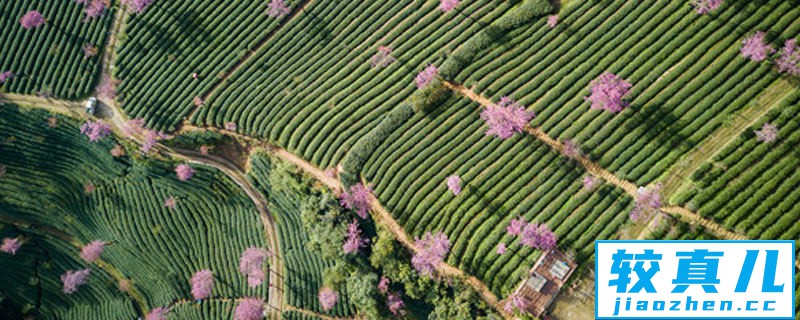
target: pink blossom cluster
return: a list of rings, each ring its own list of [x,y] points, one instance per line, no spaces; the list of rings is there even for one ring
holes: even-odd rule
[[[151,5],[154,1],[155,0],[121,0],[121,5],[123,6],[127,6],[129,12],[136,13],[141,13]]]
[[[744,39],[742,43],[743,45],[740,51],[742,56],[758,62],[767,59],[768,55],[774,53],[775,49],[771,45],[767,43],[765,39],[767,33],[760,31]]]
[[[121,145],[115,145],[115,147],[110,150],[110,154],[114,157],[120,157],[126,154],[125,153],[125,152]]]
[[[557,15],[550,15],[549,17],[548,15],[547,23],[548,27],[553,28],[558,24],[559,20],[559,16]]]
[[[212,271],[207,269],[198,271],[194,274],[190,281],[191,285],[191,293],[196,300],[206,299],[211,296],[214,280]]]
[[[460,177],[457,175],[452,175],[447,178],[447,179],[446,183],[448,188],[454,195],[458,195],[461,193],[462,189],[461,185],[462,181]]]
[[[90,273],[90,269],[76,270],[78,271],[71,270],[65,271],[67,272],[60,277],[63,283],[63,292],[67,294],[71,294],[77,291],[79,287],[86,283],[88,277]]]
[[[649,219],[662,205],[661,197],[660,193],[662,185],[660,183],[647,187],[639,187],[634,207],[630,214],[631,221],[637,222]]]
[[[237,124],[233,122],[225,122],[224,124],[224,128],[229,131],[236,131],[238,128]]]
[[[199,96],[195,96],[193,99],[193,104],[198,107],[204,104],[204,100]]]
[[[379,46],[376,53],[371,57],[370,62],[371,68],[375,68],[385,67],[397,60],[392,56],[392,48],[385,46]]]
[[[453,10],[454,9],[459,5],[460,1],[458,0],[441,0],[440,2],[439,9],[444,12],[448,12]]]
[[[387,307],[391,313],[397,316],[402,314],[402,311],[405,305],[400,293],[394,292],[387,295],[386,301]]]
[[[179,164],[175,169],[175,170],[177,176],[180,181],[186,181],[192,178],[194,174],[194,169],[188,165],[186,164]]]
[[[168,313],[166,309],[161,307],[160,307],[152,309],[145,317],[145,320],[167,320],[167,313]]]
[[[177,203],[177,199],[173,196],[171,196],[166,199],[165,200],[163,206],[165,208],[171,209],[175,209]]]
[[[599,184],[599,179],[591,175],[586,175],[582,180],[582,184],[585,189],[590,190],[590,191],[595,189]]]
[[[610,72],[605,72],[590,83],[590,95],[584,99],[591,102],[591,109],[601,109],[616,113],[622,111],[629,104],[623,100],[629,93],[632,85],[620,77]]]
[[[486,131],[486,135],[494,135],[501,139],[505,139],[509,138],[515,133],[521,133],[535,115],[533,112],[527,111],[524,106],[507,96],[502,97],[497,105],[487,107],[482,111],[480,116],[487,124],[490,129]]]
[[[355,211],[360,218],[366,219],[368,215],[368,211],[371,210],[371,204],[370,200],[373,191],[370,186],[366,186],[361,183],[358,183],[350,187],[350,191],[340,194],[340,204],[346,208]]]
[[[571,159],[573,159],[577,158],[581,156],[581,150],[577,143],[570,139],[565,139],[563,142],[563,154],[567,157]]]
[[[105,249],[106,243],[100,240],[95,240],[90,242],[90,243],[83,247],[79,255],[81,258],[87,262],[92,263],[98,259]]]
[[[552,232],[546,224],[528,223],[522,216],[515,219],[512,219],[506,229],[507,234],[511,236],[520,236],[520,243],[525,246],[545,250],[555,249],[557,245],[557,237],[554,232]],[[503,243],[503,251],[505,251],[505,246]]]
[[[754,131],[756,135],[756,140],[760,142],[765,142],[769,143],[773,142],[777,139],[778,135],[778,128],[774,125],[769,123],[765,123],[760,130]]]
[[[268,5],[268,9],[267,14],[271,17],[281,17],[289,14],[291,10],[289,9],[284,0],[271,0]]]
[[[22,244],[19,238],[4,238],[1,246],[0,247],[0,251],[1,251],[10,255],[15,255],[17,251],[21,248]]]
[[[434,234],[427,232],[422,237],[415,240],[415,245],[418,249],[412,258],[412,266],[418,271],[421,276],[427,276],[432,278],[437,266],[441,263],[450,250],[451,243],[445,234],[441,232]]]
[[[145,125],[144,119],[140,118],[132,119],[127,121],[122,129],[123,133],[127,136],[130,136],[136,134],[141,134],[144,130],[144,123]]]
[[[332,309],[337,302],[339,298],[338,293],[332,289],[327,287],[324,287],[319,290],[318,299],[323,310],[327,311]]]
[[[88,182],[84,184],[84,193],[88,195],[93,193],[96,189],[96,187],[92,182]]]
[[[248,286],[255,287],[261,284],[266,279],[266,275],[263,266],[264,261],[270,254],[268,250],[262,248],[250,247],[243,252],[240,258],[239,271],[247,277]]]
[[[160,131],[150,130],[144,130],[144,140],[141,146],[141,151],[148,154],[152,147],[153,147],[157,144],[159,140],[170,139],[169,135],[166,134]]]
[[[520,235],[523,229],[527,224],[527,222],[524,218],[520,217],[519,217],[515,219],[512,219],[506,229],[507,234],[511,236],[516,236]]]
[[[522,295],[517,293],[513,293],[507,297],[506,301],[503,306],[504,310],[509,313],[513,313],[518,310],[520,313],[526,313],[527,311],[528,302]]]
[[[84,19],[84,22],[88,21],[92,19],[100,16],[104,11],[108,5],[107,0],[75,0],[77,3],[85,5],[84,12],[86,16]]]
[[[38,10],[33,10],[28,12],[20,18],[19,22],[26,30],[34,28],[43,25],[46,21],[44,17]]]
[[[435,65],[431,64],[424,69],[418,73],[415,79],[416,85],[418,89],[423,89],[429,85],[438,75],[438,69]]]
[[[501,255],[505,254],[507,251],[507,247],[505,243],[499,243],[496,250],[496,254]]]
[[[695,11],[699,14],[705,14],[717,9],[723,2],[723,0],[690,0],[690,4],[695,8]]]
[[[234,320],[259,320],[263,318],[264,314],[264,305],[263,301],[257,298],[252,297],[248,297],[243,299],[236,307],[234,313]]]
[[[119,84],[119,80],[112,79],[109,75],[104,75],[101,79],[100,83],[97,90],[97,93],[99,97],[110,99],[114,99],[116,96],[116,88]]]
[[[345,240],[342,247],[345,254],[357,253],[361,248],[367,246],[368,240],[363,238],[361,234],[361,230],[359,229],[358,222],[354,219],[348,226]]]
[[[111,134],[112,130],[110,125],[101,120],[96,121],[88,120],[80,127],[80,132],[85,135],[89,138],[90,142],[95,142]]]
[[[14,74],[12,71],[8,70],[7,71],[1,72],[0,73],[0,83],[4,83],[13,79],[14,78]]]
[[[377,286],[379,293],[383,294],[387,293],[389,289],[390,279],[384,276],[381,276]]]
[[[779,53],[779,58],[775,62],[778,67],[780,73],[787,73],[794,76],[800,77],[800,46],[797,45],[797,39],[790,39],[785,41],[784,46]]]

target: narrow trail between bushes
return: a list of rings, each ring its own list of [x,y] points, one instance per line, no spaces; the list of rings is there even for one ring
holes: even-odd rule
[[[205,92],[201,97],[204,102],[210,97],[233,75],[248,61],[264,48],[271,39],[287,24],[314,2],[314,0],[306,0],[303,4],[295,7],[291,9],[291,13],[285,17],[280,21],[279,25],[272,29],[256,46],[254,50],[249,50],[247,54],[239,59],[232,67],[225,71],[222,77],[218,79],[209,91]],[[188,113],[183,125],[187,124],[194,115],[203,105],[196,107]]]
[[[569,157],[564,154],[564,145],[558,141],[549,136],[541,129],[532,127],[528,125],[524,130],[529,134],[551,147],[554,151],[559,152],[562,156],[573,159],[583,166],[592,175],[603,179],[607,182],[612,184],[622,189],[628,194],[635,199],[637,196],[638,187],[633,183],[618,177],[609,171],[582,155],[574,157]],[[693,224],[700,224],[717,237],[724,239],[735,240],[748,239],[743,235],[730,231],[718,223],[702,217],[696,213],[681,207],[662,207],[660,210],[669,214],[676,216]],[[446,86],[457,93],[485,107],[493,106],[495,104],[490,100],[462,85],[444,81]]]
[[[42,225],[21,219],[4,215],[0,215],[0,223],[12,225],[23,230],[28,230],[53,237],[70,244],[79,251],[85,246],[72,236],[62,231],[51,226]],[[123,280],[129,280],[116,268],[101,258],[98,258],[94,263],[102,270],[114,279],[118,283]],[[127,292],[137,308],[137,312],[141,314],[147,310],[145,300],[141,294],[133,285]]]

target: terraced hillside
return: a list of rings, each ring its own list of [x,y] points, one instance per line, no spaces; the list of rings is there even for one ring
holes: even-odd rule
[[[84,22],[83,6],[71,0],[34,1],[21,0],[7,0],[0,3],[0,29],[2,33],[0,42],[3,52],[0,56],[0,72],[11,71],[15,77],[4,85],[7,92],[30,94],[39,93],[61,98],[73,99],[83,97],[93,92],[99,75],[100,61],[104,45],[105,35],[111,24],[113,10],[106,10],[104,15]],[[39,11],[47,22],[43,25],[27,30],[18,22],[26,13],[33,10]],[[96,56],[85,57],[84,46],[97,48]]]
[[[238,270],[239,255],[249,246],[266,247],[265,235],[258,213],[249,198],[229,179],[217,171],[198,166],[192,179],[185,182],[178,180],[172,168],[174,164],[154,160],[144,161],[126,156],[115,158],[108,152],[116,143],[111,137],[91,144],[73,120],[57,116],[58,124],[52,129],[48,124],[49,113],[38,110],[28,110],[9,105],[1,105],[0,110],[0,161],[6,172],[0,181],[0,206],[3,218],[39,228],[55,229],[71,239],[71,243],[34,232],[30,234],[31,240],[23,245],[23,257],[19,259],[4,256],[0,274],[11,277],[13,270],[23,270],[34,263],[48,267],[37,276],[12,278],[18,286],[3,286],[3,293],[18,306],[33,305],[46,317],[61,313],[100,312],[89,307],[103,301],[110,303],[122,299],[128,300],[126,306],[138,310],[166,306],[178,300],[191,300],[189,278],[198,270],[211,268],[217,281],[211,297],[241,297],[249,294],[267,298],[267,285],[250,288]],[[90,279],[86,290],[79,290],[76,299],[61,293],[59,276],[68,268],[92,267],[97,276]],[[96,239],[110,242],[102,257],[101,270],[77,258],[80,246]],[[117,289],[117,281],[129,279],[131,296]],[[4,233],[17,233],[28,238],[29,230],[6,227]],[[169,196],[177,199],[175,210],[164,206]],[[46,292],[37,302],[30,290]],[[86,184],[94,185],[94,191],[86,192]]]

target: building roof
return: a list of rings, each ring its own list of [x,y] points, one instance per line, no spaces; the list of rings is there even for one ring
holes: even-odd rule
[[[517,289],[515,293],[521,294],[528,303],[528,312],[537,317],[540,317],[558,295],[562,287],[577,267],[577,264],[568,256],[557,250],[551,250],[542,254],[533,267],[529,272],[529,276]]]

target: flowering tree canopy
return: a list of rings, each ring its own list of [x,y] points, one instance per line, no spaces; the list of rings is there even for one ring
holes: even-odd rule
[[[448,188],[454,195],[458,195],[461,193],[462,189],[461,185],[462,181],[460,177],[457,175],[452,175],[447,178],[447,179],[446,183]]]
[[[371,57],[370,62],[371,68],[375,68],[385,67],[397,60],[392,56],[392,49],[387,46],[379,46],[376,53]]]
[[[165,308],[159,307],[154,309],[153,309],[146,315],[145,320],[167,320],[167,311]]]
[[[337,292],[332,289],[327,287],[322,287],[319,292],[318,297],[321,307],[326,311],[331,310],[338,300],[339,296]]]
[[[800,77],[800,46],[797,45],[797,39],[790,39],[786,40],[784,46],[779,53],[779,58],[775,61],[778,67],[780,73],[787,73],[794,76]]]
[[[212,271],[207,269],[196,272],[191,279],[191,292],[195,300],[199,300],[208,298],[211,294],[214,282],[213,275]]]
[[[14,78],[14,74],[12,71],[8,70],[7,71],[1,72],[0,75],[0,83],[4,83],[13,79]]]
[[[557,237],[549,228],[546,224],[529,223],[525,227],[520,235],[521,237],[520,243],[525,246],[545,250],[555,249],[557,242]]]
[[[563,154],[567,157],[571,159],[573,159],[577,158],[581,156],[581,150],[577,143],[570,139],[565,139],[563,142]]]
[[[690,0],[690,4],[695,8],[695,11],[699,14],[705,14],[717,9],[723,2],[723,0]]]
[[[508,235],[512,236],[516,236],[520,234],[521,233],[523,228],[527,225],[527,221],[523,218],[519,217],[510,221],[509,226],[506,227],[506,231]]]
[[[588,175],[583,178],[582,183],[584,188],[588,190],[592,190],[596,188],[599,184],[599,182],[597,178],[593,176],[589,175]]]
[[[45,24],[46,20],[40,12],[36,10],[33,10],[28,12],[20,18],[19,22],[26,30],[30,29],[35,28],[44,24]]]
[[[547,25],[551,28],[553,28],[558,24],[559,20],[559,16],[557,15],[549,15],[547,21]]]
[[[204,100],[199,96],[195,96],[193,99],[193,104],[198,107],[204,104]]]
[[[246,275],[248,280],[248,285],[251,287],[255,287],[261,284],[266,279],[266,275],[263,269],[263,265],[264,261],[270,254],[268,250],[262,248],[250,247],[243,252],[240,259],[239,270],[242,274]]]
[[[93,193],[96,189],[96,187],[92,182],[88,182],[84,184],[84,193],[88,195]]]
[[[506,244],[505,243],[501,243],[497,246],[496,253],[496,254],[501,255],[505,254],[507,250]]]
[[[415,241],[415,246],[419,249],[412,258],[412,266],[418,271],[421,276],[427,276],[433,279],[433,274],[436,268],[443,260],[450,250],[450,241],[444,233],[440,232],[433,234],[431,232],[427,232],[421,239],[417,238]]]
[[[194,170],[189,165],[185,164],[179,164],[175,169],[176,174],[179,180],[184,181],[186,181],[192,178],[194,174]]]
[[[359,248],[365,247],[368,242],[368,239],[363,239],[361,235],[361,231],[356,220],[352,220],[354,221],[348,224],[345,242],[342,247],[345,254],[357,253],[361,249]]]
[[[498,105],[486,107],[480,116],[487,124],[490,129],[486,131],[486,135],[494,135],[502,139],[510,138],[515,133],[522,132],[525,127],[529,122],[535,116],[533,112],[528,112],[524,106],[507,96],[500,98]]]
[[[224,124],[224,128],[229,131],[236,131],[238,128],[237,124],[233,122],[225,122]]]
[[[85,135],[89,138],[90,142],[95,142],[102,138],[108,136],[112,131],[110,125],[101,120],[96,121],[88,120],[80,127],[80,132]]]
[[[400,315],[405,305],[400,294],[396,292],[387,295],[386,303],[389,310],[392,314],[396,315]]]
[[[268,5],[268,9],[267,14],[271,17],[281,17],[286,15],[290,13],[290,10],[286,4],[284,0],[271,0]]]
[[[177,199],[173,196],[171,196],[166,199],[165,200],[163,206],[164,208],[175,209],[177,203]]]
[[[100,83],[98,87],[97,93],[99,97],[110,99],[114,99],[116,96],[116,88],[119,84],[119,80],[114,80],[108,75],[104,75],[101,79]]]
[[[140,118],[135,118],[137,119],[131,119],[127,121],[122,129],[123,133],[127,136],[130,136],[134,134],[140,134],[143,132],[144,128],[144,119]]]
[[[115,147],[110,150],[110,154],[114,157],[120,157],[125,155],[125,152],[121,145],[116,144]]]
[[[0,251],[11,255],[15,255],[22,245],[21,241],[17,238],[4,238],[1,246],[0,247]]]
[[[458,6],[460,1],[458,0],[441,0],[440,3],[439,9],[444,12],[448,12],[453,10],[454,9]]]
[[[431,64],[426,67],[426,68],[419,72],[415,78],[416,85],[418,89],[422,89],[428,86],[438,75],[438,69],[435,65]]]
[[[100,16],[104,11],[106,7],[107,1],[105,0],[75,0],[77,3],[85,5],[84,12],[86,16],[84,19],[84,22],[88,21],[92,19]]]
[[[653,213],[657,211],[662,205],[660,192],[662,185],[660,183],[647,187],[639,187],[634,207],[630,214],[631,221],[638,222],[651,217]]]
[[[591,102],[591,109],[601,109],[616,113],[622,111],[629,104],[623,100],[629,93],[632,85],[620,77],[610,72],[605,72],[590,83],[590,95],[584,99]]]
[[[381,276],[377,286],[379,293],[383,294],[387,293],[389,289],[390,279],[384,276]]]
[[[743,57],[748,58],[754,61],[762,61],[766,59],[768,55],[774,53],[775,49],[771,45],[767,43],[765,39],[767,33],[760,31],[744,39],[742,43],[743,45],[740,52]]]
[[[263,301],[257,298],[249,297],[244,299],[239,303],[235,309],[234,314],[234,320],[259,320],[263,318],[264,309],[264,305]]]
[[[86,283],[88,277],[91,271],[92,270],[88,269],[76,270],[78,271],[71,270],[65,271],[67,272],[60,277],[63,283],[63,292],[67,294],[71,294],[77,291],[79,287]]]
[[[121,0],[121,5],[126,6],[127,6],[129,12],[135,13],[137,14],[141,13],[151,5],[154,1],[155,0]]]
[[[144,140],[141,146],[141,151],[144,153],[149,153],[150,149],[156,145],[159,140],[169,139],[170,136],[161,131],[149,130],[144,130]]]
[[[778,134],[778,128],[774,125],[769,123],[765,123],[760,130],[755,131],[757,141],[770,143],[776,141]]]
[[[96,261],[104,251],[106,244],[105,242],[98,240],[94,240],[82,248],[80,255],[81,258],[87,262],[91,263]]]
[[[130,281],[126,279],[123,279],[118,282],[118,289],[123,292],[130,292],[130,285],[131,285]]]
[[[526,311],[528,304],[527,300],[521,295],[516,293],[513,293],[507,297],[505,304],[503,306],[504,310],[509,313],[513,313],[518,310],[520,313],[526,313]]]
[[[370,197],[373,191],[370,186],[365,186],[360,182],[350,187],[350,192],[343,192],[340,196],[340,204],[346,208],[355,211],[360,218],[366,219],[368,215],[368,212],[371,208]]]

